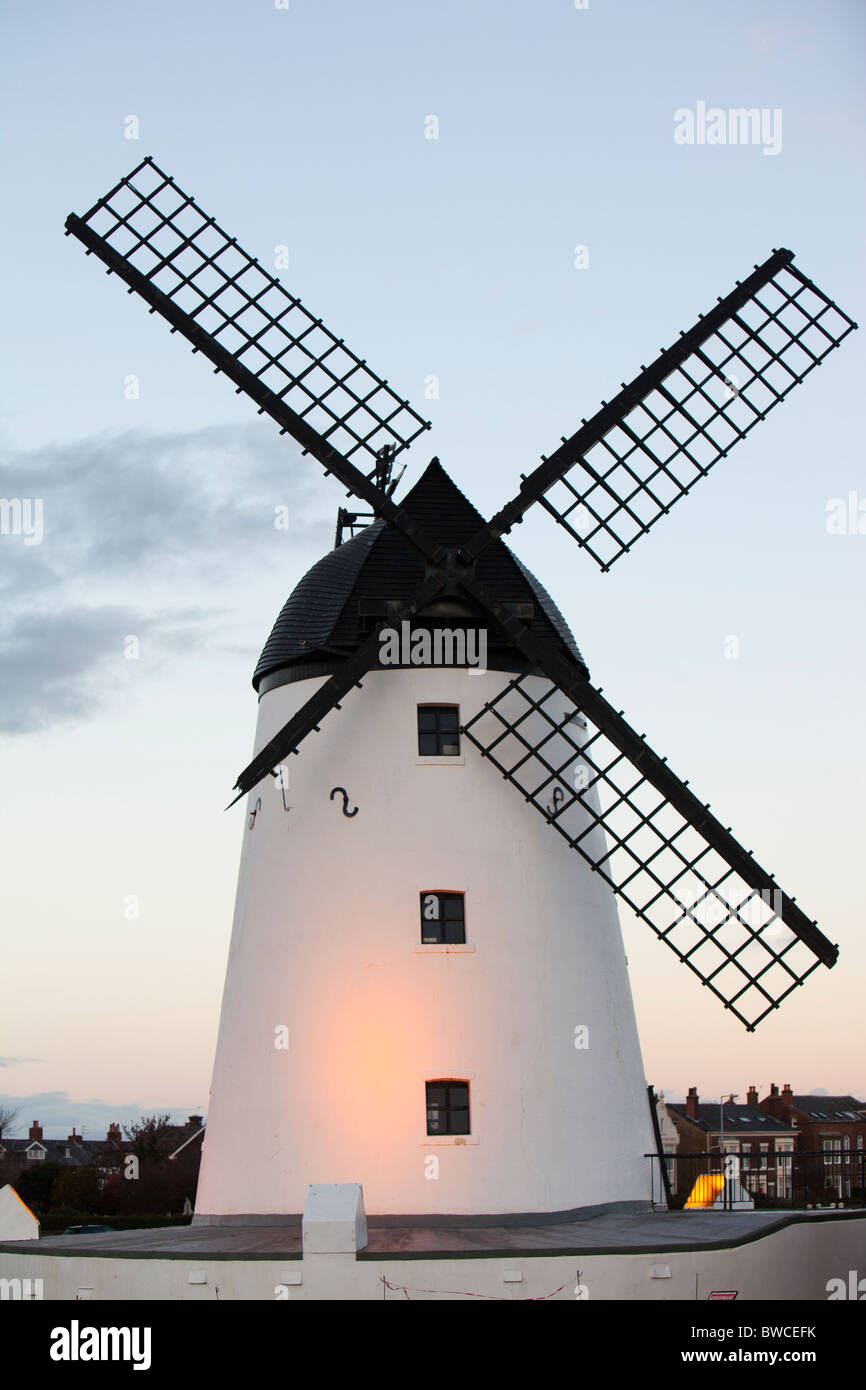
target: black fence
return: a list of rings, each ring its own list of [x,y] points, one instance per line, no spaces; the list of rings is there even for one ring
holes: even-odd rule
[[[679,1209],[697,1206],[741,1210],[750,1202],[758,1209],[866,1208],[866,1153],[862,1150],[831,1149],[820,1152],[787,1152],[755,1154],[747,1151],[719,1153],[665,1154],[663,1163],[658,1154],[644,1155],[650,1162],[652,1200],[656,1205]]]

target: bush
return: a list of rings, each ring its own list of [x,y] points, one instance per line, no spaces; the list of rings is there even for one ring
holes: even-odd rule
[[[51,1204],[56,1210],[76,1209],[96,1213],[98,1209],[100,1196],[98,1172],[93,1168],[64,1169],[55,1179],[51,1189]]]
[[[157,1160],[141,1160],[137,1178],[127,1178],[120,1172],[109,1176],[101,1192],[100,1209],[112,1222],[115,1215],[134,1215],[149,1213],[157,1216],[168,1212],[182,1214],[186,1198],[194,1202],[198,1175],[188,1166],[178,1162],[164,1163]]]
[[[43,1161],[33,1163],[20,1172],[12,1184],[22,1201],[41,1219],[41,1213],[52,1209],[52,1190],[55,1182],[64,1171],[62,1164],[54,1162]]]

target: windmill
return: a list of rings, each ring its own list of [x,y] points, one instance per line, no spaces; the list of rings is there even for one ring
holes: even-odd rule
[[[750,1032],[819,966],[833,967],[838,949],[595,686],[557,608],[501,541],[537,502],[606,573],[857,326],[778,249],[521,480],[516,495],[485,522],[434,460],[404,500],[395,499],[394,462],[430,425],[147,157],[84,215],[66,219],[70,232],[178,332],[367,508],[366,514],[340,509],[335,549],[301,582],[274,628],[253,679],[261,701],[257,753],[236,780],[236,799],[250,797],[203,1172],[205,1211],[228,1221],[240,1213],[297,1212],[301,1179],[331,1181],[339,1168],[340,1140],[363,1129],[354,1099],[331,1098],[343,1118],[332,1134],[309,1085],[311,1069],[321,1089],[337,1064],[330,1034],[308,1003],[313,980],[324,991],[323,960],[355,948],[330,922],[342,899],[327,897],[335,874],[361,893],[360,932],[380,908],[372,884],[416,857],[416,838],[400,839],[409,804],[458,859],[438,858],[449,873],[474,835],[476,857],[485,856],[486,903],[494,902],[515,964],[509,976],[486,977],[499,1010],[538,956],[538,931],[552,953],[545,1006],[524,1002],[526,1027],[510,1042],[486,1103],[508,1096],[507,1070],[540,1049],[547,1009],[567,1006],[570,972],[584,972],[585,996],[603,998],[612,1033],[589,1086],[563,1079],[574,1062],[553,1045],[537,1114],[536,1150],[555,1157],[551,1182],[491,1181],[509,1162],[508,1133],[488,1114],[488,1165],[452,1186],[449,1212],[560,1210],[643,1193],[648,1121],[633,1009],[611,890],[626,903]],[[399,1039],[377,1042],[367,1076],[404,1048],[428,1074],[426,1143],[472,1143],[473,1125],[460,1111],[470,1088],[455,1047],[415,1048],[412,1019],[402,1018]],[[249,1042],[256,1008],[277,1025],[288,985],[280,984],[289,898],[299,935],[292,968],[302,980],[292,998],[307,1045],[305,1083],[249,1078],[268,1070]],[[482,629],[494,650],[485,672],[383,665],[383,636],[413,623],[423,628]],[[584,1100],[618,1084],[625,1095],[608,1141],[614,1156],[593,1166],[578,1122],[561,1118],[572,1085]],[[403,1149],[376,1201],[380,1212],[442,1210],[419,1183],[402,1183]],[[406,704],[418,710],[418,755],[405,775],[388,767],[389,720],[400,724]],[[270,1170],[242,1177],[227,1156],[243,1123],[273,1148]],[[447,1010],[453,972],[413,997],[428,1036],[439,1035],[433,1000]],[[304,1161],[284,1160],[288,1104],[298,1107],[292,1123],[322,1130]],[[431,764],[465,767],[468,781],[456,797]],[[426,895],[438,907],[460,896],[454,877]],[[337,842],[338,792],[355,841]],[[572,913],[581,925],[550,934],[549,917]],[[574,1148],[593,1175],[574,1187]],[[462,1017],[477,999],[460,979]],[[414,1105],[401,1080],[390,1105]],[[532,918],[514,930],[518,901]],[[291,801],[296,813],[287,840],[283,824]],[[278,778],[281,805],[263,790]],[[281,867],[293,835],[296,859]],[[502,781],[519,794],[504,805]],[[450,952],[443,921],[437,949]],[[413,893],[426,886],[419,866]]]

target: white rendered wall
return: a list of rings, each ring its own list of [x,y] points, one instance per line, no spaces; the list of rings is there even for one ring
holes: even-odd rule
[[[464,738],[461,760],[417,758],[417,703],[458,703],[462,723],[508,683],[509,675],[440,668],[371,672],[289,760],[288,813],[276,783],[268,777],[247,800],[237,901],[196,1209],[197,1216],[301,1213],[310,1183],[362,1183],[367,1214],[475,1214],[556,1211],[603,1203],[648,1200],[651,1123],[622,940],[612,894],[538,814]],[[467,948],[421,947],[419,893],[428,888],[466,893]],[[426,1136],[425,1079],[469,1079],[472,1134],[464,1139]],[[255,747],[260,748],[322,682],[306,680],[278,688],[262,698]],[[345,818],[336,785],[344,787],[357,816]],[[575,1027],[588,1027],[589,1048],[575,1048]],[[281,1026],[288,1029],[289,1049],[275,1046]],[[249,814],[261,798],[252,830]]]
[[[22,1200],[11,1184],[5,1184],[0,1191],[0,1240],[37,1240],[39,1236],[39,1222],[30,1209]]]

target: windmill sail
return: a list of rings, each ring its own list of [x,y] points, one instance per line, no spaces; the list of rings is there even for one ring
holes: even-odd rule
[[[575,677],[585,690],[579,706],[544,676],[517,676],[467,723],[462,732],[726,1006],[751,1030],[820,964],[833,965],[837,950],[776,883],[587,681]]]
[[[736,288],[577,431],[523,481],[519,495],[489,523],[492,534],[502,534],[538,500],[605,571],[664,515],[819,364],[858,325],[793,265],[793,253],[780,249]]]
[[[376,459],[386,445],[396,456],[430,425],[360,358],[314,316],[187,195],[148,157],[82,217],[69,216],[67,228],[191,341],[195,349],[204,351],[245,390],[251,380],[266,388],[309,427],[309,434],[284,426],[315,454],[313,435],[325,440],[347,461],[359,453]],[[231,360],[244,370],[241,374],[230,371]]]

